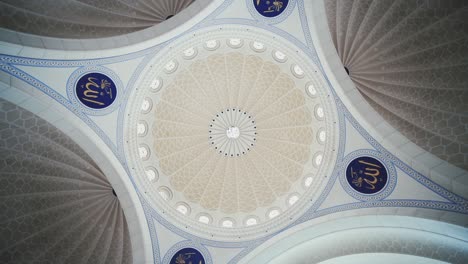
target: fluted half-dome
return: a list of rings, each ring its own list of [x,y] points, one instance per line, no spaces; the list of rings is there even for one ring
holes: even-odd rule
[[[47,122],[33,114],[4,100],[0,100],[0,257],[0,263],[132,263],[131,247],[128,229],[123,211],[107,179],[87,154],[67,136]]]
[[[424,149],[456,166],[468,169],[468,19],[468,2],[460,0],[388,1],[367,0],[363,1],[341,0],[325,0],[330,32],[338,54],[356,87],[373,108],[387,121],[409,139]]]
[[[37,0],[33,1],[23,0],[0,0],[0,27],[26,33],[44,36],[66,38],[99,38],[120,35],[144,29],[162,22],[178,13],[191,4],[195,0],[88,0]]]

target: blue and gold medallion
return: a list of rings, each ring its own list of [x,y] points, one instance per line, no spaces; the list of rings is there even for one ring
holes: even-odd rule
[[[355,190],[360,193],[370,195],[375,194],[381,191],[386,186],[388,179],[388,175],[387,170],[383,164],[378,160],[372,157],[362,156],[352,160],[347,167],[346,172],[346,178],[349,185]]]
[[[115,101],[117,94],[117,89],[115,84],[112,79],[104,74],[96,72],[90,72],[92,73],[87,73],[80,77],[77,82],[75,88],[76,95],[79,101],[86,106],[90,108],[97,109],[101,109],[105,108],[109,106]]]
[[[289,0],[252,0],[255,7],[258,12],[262,15],[266,17],[275,17],[281,14],[286,8],[288,4]]]
[[[184,248],[180,250],[171,258],[170,264],[205,264],[205,260],[202,255],[199,251],[193,248]]]

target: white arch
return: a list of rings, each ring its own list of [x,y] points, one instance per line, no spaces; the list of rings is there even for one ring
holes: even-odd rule
[[[348,255],[327,260],[319,263],[322,264],[358,264],[373,263],[377,262],[380,264],[408,263],[415,264],[446,264],[447,262],[411,255],[398,254],[388,253],[367,253],[365,254],[358,254]]]
[[[266,242],[248,255],[241,263],[318,263],[340,257],[357,254],[384,253],[409,255],[454,263],[466,263],[468,259],[468,230],[462,227],[441,222],[413,217],[393,216],[358,216],[338,219],[315,225],[308,222],[289,230]]]

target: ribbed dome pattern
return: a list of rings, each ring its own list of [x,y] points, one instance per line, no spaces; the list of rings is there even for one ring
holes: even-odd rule
[[[170,177],[172,185],[176,190],[182,192],[192,202],[200,203],[204,208],[221,211],[225,213],[250,212],[259,207],[267,206],[289,190],[292,184],[302,176],[305,163],[311,158],[312,130],[313,115],[306,105],[305,93],[295,87],[294,81],[275,64],[264,60],[256,56],[249,56],[238,53],[229,53],[225,55],[211,55],[207,59],[197,61],[176,77],[176,81],[164,90],[160,101],[156,107],[156,120],[153,132],[155,139],[155,149],[158,156],[162,172]],[[229,133],[237,129],[239,133]]]
[[[67,38],[99,38],[120,35],[144,29],[157,24],[178,13],[191,4],[195,0],[62,0],[58,1],[54,0],[0,0],[0,26],[9,29],[21,32],[44,36]]]
[[[344,0],[325,0],[330,31],[335,46],[341,59],[356,87],[373,108],[387,121],[404,135],[419,146],[454,165],[468,170],[468,19],[468,1],[436,0],[414,1],[403,0],[391,1],[364,0],[360,1]]]
[[[0,263],[132,263],[131,247],[128,229],[122,209],[107,179],[86,153],[67,136],[47,122],[33,114],[4,100],[0,100],[0,251]]]

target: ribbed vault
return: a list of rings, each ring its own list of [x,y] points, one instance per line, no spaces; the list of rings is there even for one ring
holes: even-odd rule
[[[361,1],[343,0],[324,0],[326,8],[330,32],[338,54],[356,87],[371,106],[388,122],[413,142],[442,159],[462,168],[468,169],[468,24],[468,2],[460,0],[388,1],[365,0]]]
[[[23,0],[0,0],[0,27],[26,33],[44,36],[66,38],[99,38],[120,35],[137,31],[158,24],[175,15],[191,4],[195,0],[79,0],[37,0],[33,1]]]
[[[131,247],[128,228],[123,211],[107,179],[88,155],[65,134],[34,114],[8,102],[0,98],[0,212],[0,263],[132,263]]]

